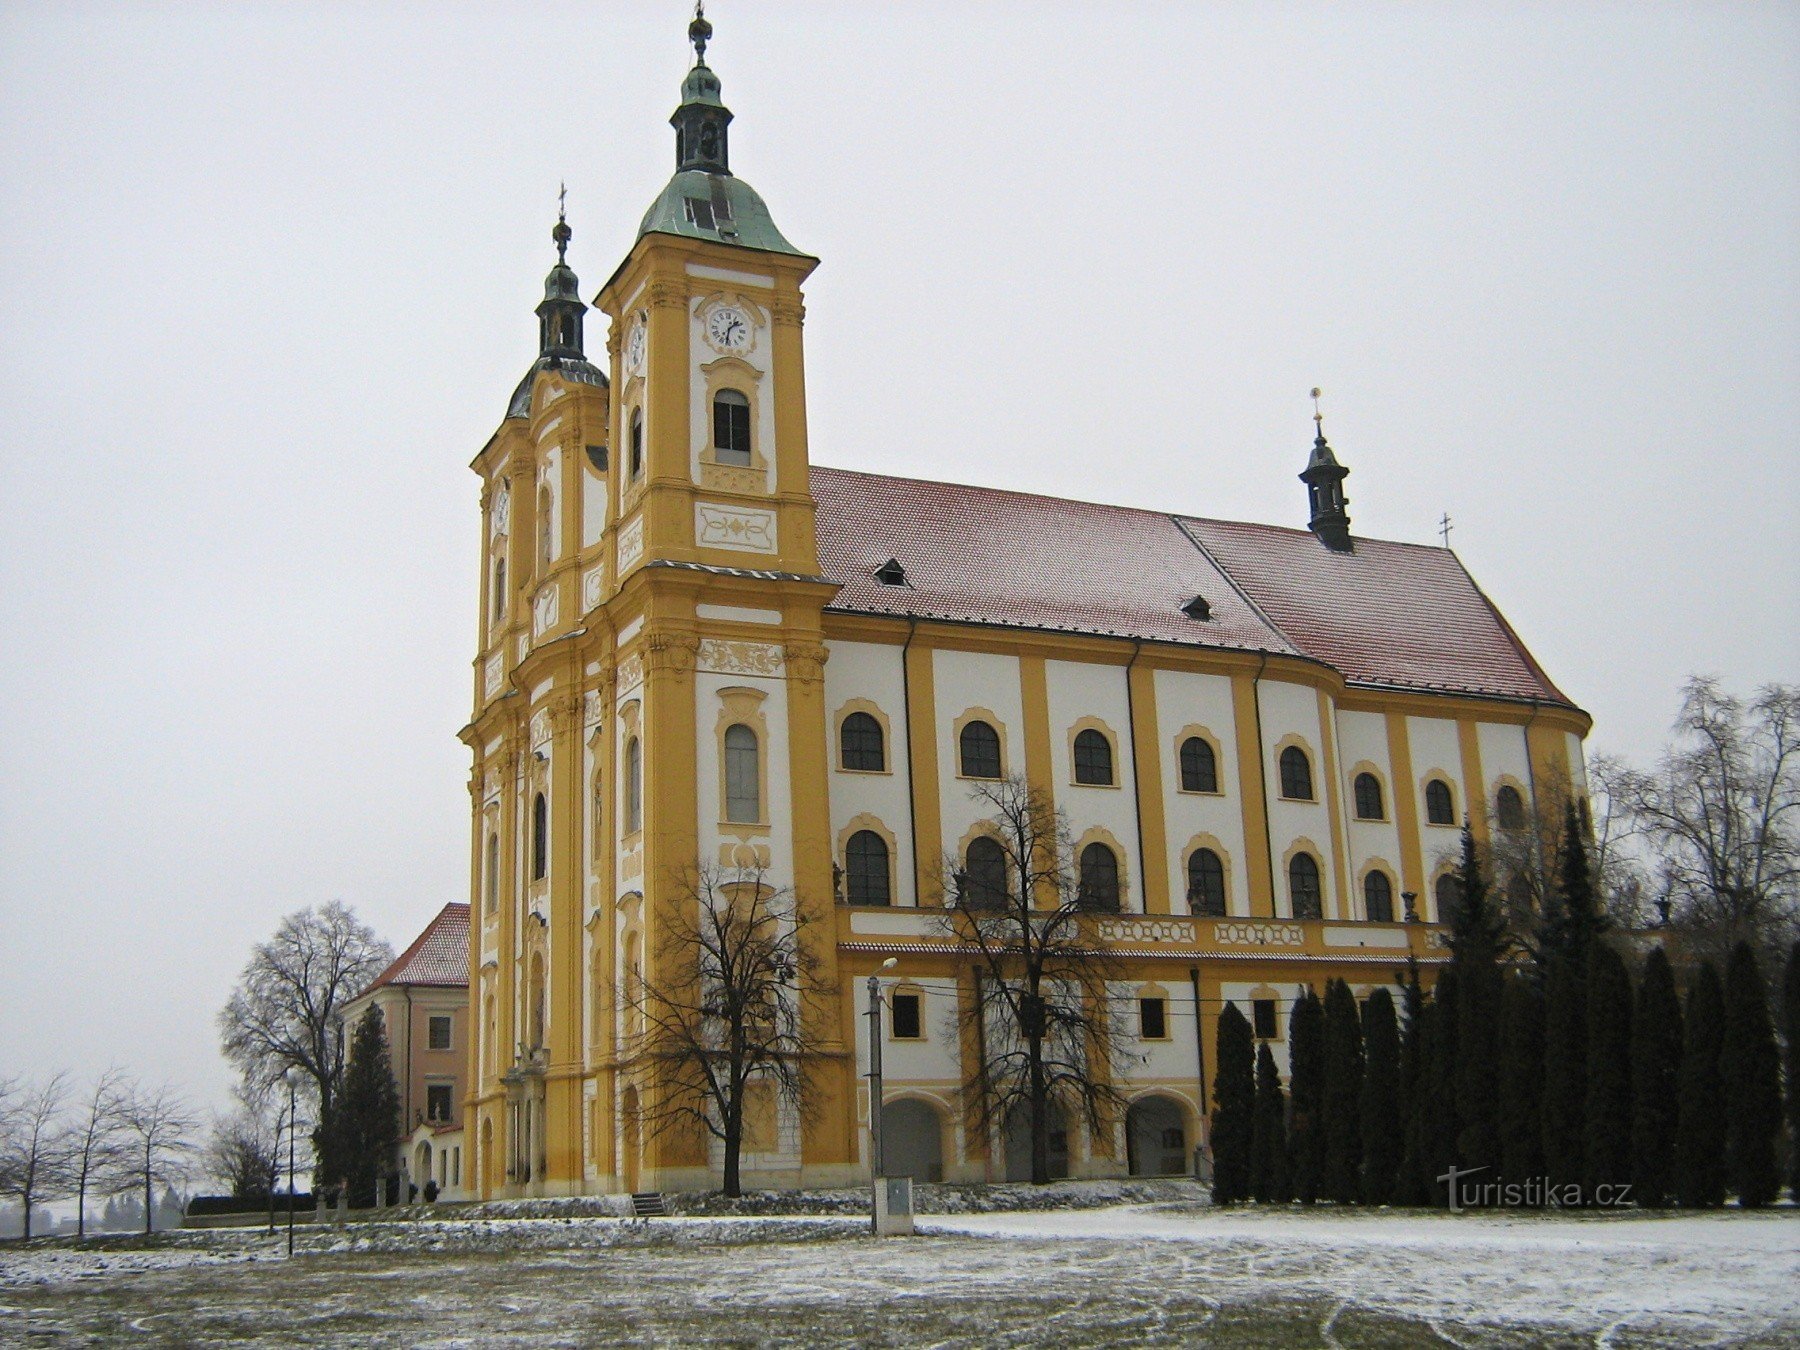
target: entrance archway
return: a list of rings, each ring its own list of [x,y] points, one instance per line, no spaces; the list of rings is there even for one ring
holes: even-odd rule
[[[1032,1146],[1029,1107],[1021,1101],[1009,1112],[1004,1133],[1005,1181],[1030,1181],[1032,1177]],[[1063,1110],[1053,1101],[1048,1107],[1048,1171],[1051,1179],[1065,1179],[1069,1174],[1069,1151],[1067,1126]]]
[[[886,1174],[892,1176],[909,1176],[919,1182],[938,1182],[943,1179],[942,1114],[928,1102],[911,1098],[887,1103],[882,1110],[883,1160]]]
[[[1151,1095],[1132,1103],[1126,1114],[1127,1151],[1129,1172],[1134,1176],[1182,1175],[1188,1171],[1189,1142],[1180,1104],[1167,1096]]]
[[[426,1183],[433,1179],[433,1167],[432,1148],[429,1141],[421,1140],[416,1148],[411,1184],[417,1187],[422,1194]]]

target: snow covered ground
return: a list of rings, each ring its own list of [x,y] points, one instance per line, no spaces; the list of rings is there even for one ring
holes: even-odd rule
[[[854,1216],[666,1219],[640,1223],[607,1218],[473,1218],[300,1230],[298,1260],[284,1260],[284,1235],[222,1230],[175,1234],[154,1242],[0,1248],[0,1343],[315,1346],[858,1345],[1267,1345],[1279,1347],[1800,1344],[1800,1213],[1510,1216],[1219,1210],[1170,1204],[1023,1213],[942,1214],[920,1219],[920,1238],[873,1240]]]

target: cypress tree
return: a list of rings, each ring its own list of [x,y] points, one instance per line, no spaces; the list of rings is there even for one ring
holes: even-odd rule
[[[1313,1204],[1322,1192],[1325,1153],[1323,1042],[1323,1011],[1319,998],[1308,987],[1297,997],[1289,1020],[1290,1116],[1288,1139],[1291,1181],[1295,1197],[1305,1204]]]
[[[1362,1154],[1361,1195],[1364,1202],[1375,1206],[1393,1203],[1398,1190],[1403,1140],[1400,1111],[1401,1087],[1401,1044],[1392,995],[1384,988],[1375,989],[1363,1006],[1362,1025],[1365,1065],[1359,1106]]]
[[[1324,1003],[1324,1105],[1325,1163],[1322,1192],[1338,1204],[1355,1203],[1361,1190],[1361,1098],[1364,1074],[1364,1054],[1358,1001],[1346,982],[1341,979],[1328,981]]]
[[[1783,1018],[1786,1043],[1786,1101],[1790,1132],[1791,1196],[1800,1204],[1800,942],[1796,942],[1791,949],[1786,966],[1783,986],[1784,1008]]]
[[[1650,951],[1638,993],[1632,1028],[1633,1149],[1633,1200],[1642,1207],[1659,1208],[1668,1204],[1673,1194],[1675,1141],[1678,1116],[1679,1080],[1683,1043],[1681,1010],[1671,966],[1661,946]]]
[[[1499,911],[1486,886],[1469,826],[1465,820],[1459,874],[1461,901],[1453,920],[1450,938],[1458,1002],[1455,1098],[1459,1126],[1454,1154],[1462,1168],[1498,1167],[1500,1157],[1496,1084],[1500,1068],[1499,1030],[1503,984],[1500,960],[1505,941]]]
[[[1675,1193],[1682,1207],[1715,1207],[1723,1203],[1725,1183],[1725,1100],[1720,1068],[1724,1016],[1722,987],[1711,961],[1703,962],[1687,999],[1684,1020],[1684,1045],[1680,1074],[1675,1169]]]
[[[1431,997],[1429,1020],[1429,1052],[1419,1089],[1421,1126],[1421,1178],[1428,1191],[1429,1203],[1444,1204],[1449,1196],[1446,1184],[1440,1180],[1457,1161],[1456,1145],[1459,1132],[1456,1097],[1459,1048],[1457,973],[1448,965],[1441,970]]]
[[[1216,1035],[1215,1072],[1211,1126],[1213,1161],[1212,1199],[1217,1205],[1240,1203],[1249,1196],[1254,1100],[1253,1036],[1249,1022],[1233,1003],[1226,1004],[1219,1018]]]
[[[1265,1041],[1257,1048],[1252,1157],[1252,1194],[1259,1203],[1285,1204],[1292,1197],[1288,1169],[1286,1125],[1286,1100],[1269,1046]]]
[[[1558,859],[1558,879],[1549,918],[1540,935],[1539,949],[1545,993],[1545,1023],[1542,1101],[1544,1167],[1550,1182],[1559,1188],[1581,1185],[1585,1179],[1585,1114],[1588,1069],[1586,980],[1590,953],[1605,924],[1594,899],[1588,853],[1572,805],[1566,812]]]
[[[393,1172],[400,1137],[399,1094],[392,1072],[384,1018],[372,1004],[357,1022],[354,1029],[341,1092],[335,1107],[337,1142],[352,1207],[366,1208],[376,1203],[377,1181]]]
[[[1769,1013],[1767,988],[1753,949],[1747,942],[1739,942],[1731,951],[1726,974],[1724,1031],[1721,1052],[1721,1074],[1725,1093],[1727,1132],[1727,1178],[1742,1208],[1761,1208],[1776,1199],[1780,1190],[1780,1177],[1775,1142],[1781,1128],[1780,1060]]]
[[[1606,944],[1596,943],[1590,948],[1587,985],[1588,1059],[1584,1146],[1584,1199],[1592,1204],[1599,1188],[1606,1187],[1615,1199],[1630,1182],[1632,1174],[1632,1119],[1633,1105],[1631,1075],[1632,995],[1629,974],[1620,955]]]
[[[1544,1043],[1544,1005],[1542,991],[1522,974],[1514,974],[1505,980],[1501,1016],[1500,1119],[1501,1171],[1506,1182],[1526,1186],[1543,1175],[1541,1107]]]
[[[1394,1198],[1396,1204],[1423,1205],[1430,1203],[1430,1187],[1423,1174],[1422,1129],[1420,1117],[1421,1086],[1428,1063],[1428,1005],[1421,992],[1416,959],[1409,956],[1407,971],[1400,978],[1404,1019],[1401,1044],[1399,1122],[1404,1140]]]

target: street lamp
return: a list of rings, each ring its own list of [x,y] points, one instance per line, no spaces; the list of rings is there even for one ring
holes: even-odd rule
[[[879,1200],[877,1194],[884,1168],[881,1128],[883,1097],[882,1066],[881,998],[878,973],[868,977],[870,1069],[870,1150],[872,1199],[871,1218],[873,1231],[879,1232],[878,1222]],[[880,964],[879,970],[890,970],[897,964],[897,958],[889,957]]]
[[[289,1124],[287,1254],[291,1259],[294,1249],[295,1199],[295,1137],[297,1132],[296,1102],[299,1073],[298,1067],[290,1066],[283,1075],[289,1090],[288,1120]]]

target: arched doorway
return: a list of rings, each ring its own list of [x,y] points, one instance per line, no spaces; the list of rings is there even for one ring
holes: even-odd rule
[[[1005,1181],[1030,1181],[1032,1177],[1032,1147],[1029,1106],[1021,1101],[1009,1112],[1004,1133]],[[1069,1151],[1067,1126],[1063,1110],[1053,1101],[1048,1107],[1048,1170],[1051,1179],[1065,1179],[1069,1174]]]
[[[621,1109],[623,1118],[622,1123],[621,1144],[624,1187],[627,1192],[635,1193],[639,1186],[639,1098],[636,1086],[628,1086],[622,1096]]]
[[[427,1140],[421,1140],[416,1149],[411,1184],[417,1187],[422,1194],[426,1183],[433,1179],[433,1163],[431,1142]]]
[[[1187,1171],[1190,1146],[1180,1104],[1166,1096],[1154,1095],[1142,1098],[1131,1104],[1126,1115],[1127,1152],[1129,1173],[1134,1176],[1184,1175]]]
[[[940,1112],[929,1103],[916,1099],[903,1099],[885,1104],[882,1113],[883,1162],[886,1174],[892,1176],[909,1176],[920,1182],[938,1182],[943,1179],[942,1120]]]

